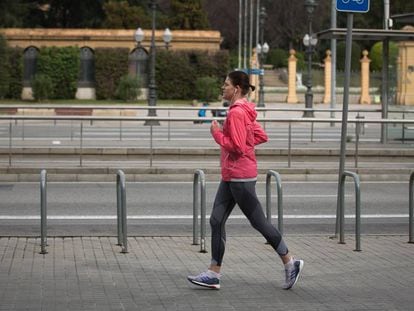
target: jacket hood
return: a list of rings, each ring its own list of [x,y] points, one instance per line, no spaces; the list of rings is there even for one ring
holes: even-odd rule
[[[255,109],[256,105],[253,103],[249,102],[246,98],[242,98],[242,99],[237,100],[234,104],[230,106],[230,110],[231,109],[238,107],[239,107],[245,111],[249,118],[252,122],[256,120],[257,114],[256,110]]]

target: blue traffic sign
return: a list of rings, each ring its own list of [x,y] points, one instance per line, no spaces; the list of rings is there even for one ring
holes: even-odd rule
[[[336,7],[337,11],[347,12],[364,13],[369,12],[370,2],[369,0],[336,0]]]

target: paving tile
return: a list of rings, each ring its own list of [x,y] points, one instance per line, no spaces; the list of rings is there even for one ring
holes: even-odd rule
[[[318,235],[312,236],[294,235],[285,237],[291,252],[305,261],[305,268],[301,279],[292,291],[284,291],[281,287],[283,280],[283,268],[276,254],[261,238],[249,237],[229,237],[223,268],[222,289],[218,291],[195,289],[187,284],[186,275],[198,273],[206,268],[210,260],[209,254],[198,253],[200,247],[191,245],[191,237],[129,237],[129,254],[121,254],[115,237],[93,237],[49,238],[48,255],[39,255],[40,243],[39,238],[0,238],[0,310],[180,310],[273,310],[277,309],[300,310],[411,310],[414,300],[412,293],[414,245],[406,243],[406,236],[363,236],[363,252],[353,252],[354,240],[347,237],[347,244],[341,245],[325,236]]]

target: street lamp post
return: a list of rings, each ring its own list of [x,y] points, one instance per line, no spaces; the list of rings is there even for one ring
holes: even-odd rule
[[[168,50],[169,49],[169,45],[172,39],[172,34],[169,28],[167,27],[164,32],[163,37],[163,41],[164,41],[166,45],[166,49]]]
[[[156,90],[155,67],[156,58],[155,39],[156,17],[156,4],[155,0],[151,0],[152,20],[152,32],[151,36],[150,55],[150,70],[148,88],[148,106],[156,106],[157,97]],[[155,109],[148,109],[148,117],[153,117],[157,116]],[[159,125],[159,121],[152,120],[147,122],[146,120],[145,125]]]
[[[313,38],[312,25],[312,19],[313,13],[317,5],[316,0],[305,0],[304,6],[305,6],[308,16],[308,34],[304,35],[303,42],[306,47],[307,63],[308,69],[307,67],[308,74],[306,86],[307,88],[305,95],[305,108],[308,109],[304,111],[303,117],[314,117],[313,106],[312,78],[312,57],[314,50],[315,45],[316,46],[317,42],[317,38]]]
[[[156,0],[151,0],[152,20],[152,28],[151,41],[149,49],[149,62],[150,60],[149,67],[148,90],[148,94],[147,98],[148,102],[148,106],[156,106],[157,97],[156,88],[157,90],[156,83],[155,73],[156,53],[155,34],[156,22]],[[137,43],[137,47],[142,48],[141,42],[144,40],[144,33],[141,28],[137,28],[134,35],[135,40]],[[163,40],[165,44],[166,49],[168,50],[170,42],[172,41],[172,34],[169,28],[166,28],[163,34]],[[152,117],[156,117],[156,109],[150,108],[147,116]],[[159,122],[155,120],[149,120],[145,122],[145,125],[159,125]]]
[[[259,58],[259,66],[260,70],[259,79],[259,100],[258,107],[263,107],[265,106],[264,101],[264,66],[263,68],[265,56],[269,51],[269,46],[266,42],[262,45],[258,44],[256,48],[256,51]]]
[[[258,107],[264,107],[264,70],[263,66],[265,57],[265,54],[267,54],[269,50],[269,46],[268,45],[264,40],[264,27],[266,15],[265,7],[263,5],[261,8],[259,19],[260,19],[259,23],[260,27],[260,43],[257,44],[256,50],[259,57],[260,74],[259,75],[259,100]]]

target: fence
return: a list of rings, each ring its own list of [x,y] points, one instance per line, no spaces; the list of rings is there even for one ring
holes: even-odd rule
[[[14,153],[22,152],[14,143],[17,139],[13,134],[13,130],[12,121],[21,121],[23,124],[29,120],[34,121],[51,121],[55,123],[63,121],[71,121],[71,129],[72,127],[72,122],[79,122],[79,142],[78,149],[74,148],[72,152],[79,156],[79,165],[83,166],[85,133],[83,124],[87,121],[92,122],[145,122],[149,121],[168,122],[193,123],[201,118],[177,117],[105,117],[83,116],[34,116],[0,115],[0,121],[3,120],[9,121],[8,142],[8,165],[12,166]],[[288,124],[289,130],[287,140],[288,141],[287,152],[288,167],[291,167],[292,149],[292,125],[297,124],[310,126],[309,137],[309,141],[315,141],[314,128],[315,123],[319,125],[337,123],[341,123],[342,119],[322,118],[270,118],[262,117],[257,120],[266,124],[277,125]],[[357,168],[358,164],[360,137],[360,128],[367,124],[376,125],[398,125],[402,127],[414,124],[414,120],[402,119],[370,119],[354,118],[347,121],[355,126],[355,138],[356,136],[354,155]],[[153,125],[149,126],[150,131],[148,136],[149,142],[149,165],[151,168],[153,164],[154,146],[154,140]],[[58,149],[62,150],[62,146],[48,146],[48,150]],[[36,148],[39,148],[39,139],[35,138]],[[213,118],[203,118],[202,120],[207,122],[213,120]],[[381,137],[373,138],[372,140],[376,139],[381,143]],[[24,141],[27,143],[28,138]],[[408,141],[406,137],[404,141]]]
[[[128,253],[127,242],[127,223],[126,200],[126,190],[125,175],[122,170],[118,170],[117,175],[117,223],[118,241],[118,245],[122,247],[121,253]],[[47,244],[47,171],[43,169],[40,173],[40,222],[41,244],[41,249],[40,254],[46,254],[48,253],[46,248]]]

